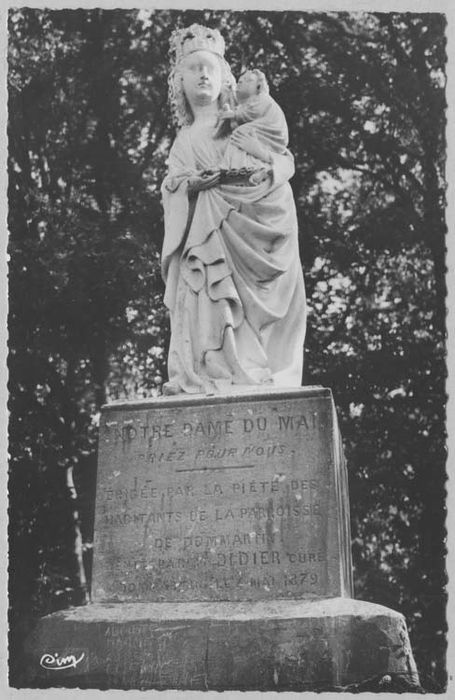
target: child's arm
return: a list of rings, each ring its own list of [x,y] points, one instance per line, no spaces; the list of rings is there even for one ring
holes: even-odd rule
[[[227,104],[225,104],[222,109],[219,113],[216,125],[215,139],[216,138],[224,137],[238,125],[235,118],[235,111]]]
[[[236,116],[236,120],[241,124],[256,120],[263,117],[269,105],[271,98],[267,95],[257,95],[250,98],[238,106],[235,110]]]

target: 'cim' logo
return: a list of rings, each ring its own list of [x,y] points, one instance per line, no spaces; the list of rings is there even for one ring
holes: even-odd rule
[[[85,655],[84,651],[79,658],[72,654],[60,657],[58,653],[51,654],[46,652],[40,659],[40,665],[47,670],[64,670],[70,668],[75,668],[81,662]]]

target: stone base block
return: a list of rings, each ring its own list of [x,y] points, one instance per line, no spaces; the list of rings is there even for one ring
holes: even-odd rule
[[[401,679],[406,687],[418,687],[418,676],[403,615],[382,606],[345,598],[314,600],[277,600],[253,602],[136,603],[96,604],[62,611],[41,619],[26,645],[24,687],[74,687],[107,689],[268,690],[294,691],[309,690],[338,690],[373,679]]]

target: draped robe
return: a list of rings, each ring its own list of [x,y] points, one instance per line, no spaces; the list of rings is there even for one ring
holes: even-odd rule
[[[162,255],[162,274],[166,284],[165,303],[170,310],[171,337],[168,361],[169,382],[166,393],[209,393],[234,390],[236,386],[272,384],[279,386],[300,386],[301,380],[306,313],[303,279],[298,250],[296,211],[292,191],[288,182],[293,173],[293,160],[288,151],[273,155],[272,176],[259,185],[223,184],[190,196],[188,192],[188,177],[199,170],[226,168],[224,157],[228,139],[213,139],[213,129],[196,130],[189,126],[179,132],[170,152],[168,174],[162,185],[165,231]]]

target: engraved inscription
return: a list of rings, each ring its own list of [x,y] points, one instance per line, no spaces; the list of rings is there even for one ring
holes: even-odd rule
[[[155,442],[171,438],[181,437],[218,438],[239,433],[246,435],[265,433],[269,430],[288,431],[313,431],[326,425],[327,417],[325,413],[321,415],[316,411],[307,413],[293,414],[278,414],[268,417],[261,415],[254,417],[242,417],[234,419],[198,421],[185,421],[179,424],[171,423],[157,423],[133,425],[129,420],[124,426],[119,427],[116,421],[106,421],[104,425],[104,433],[107,438],[113,437],[116,442],[123,442],[142,441],[153,447]]]
[[[102,423],[96,514],[94,599],[116,597],[128,599],[164,600],[221,599],[256,599],[271,597],[304,597],[318,595],[337,595],[328,572],[334,557],[328,536],[329,523],[334,504],[334,483],[330,472],[334,457],[326,436],[332,433],[329,408],[313,400],[292,405],[289,401],[257,402],[198,407],[141,409],[118,415]]]

